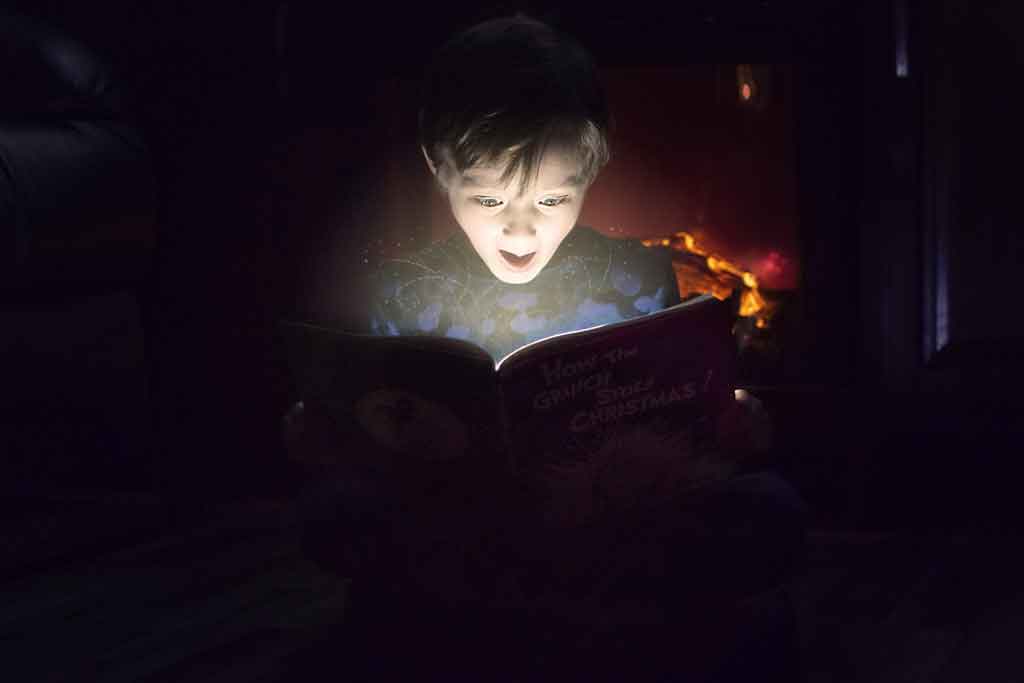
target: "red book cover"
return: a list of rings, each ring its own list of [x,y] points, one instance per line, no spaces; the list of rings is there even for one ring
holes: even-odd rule
[[[507,431],[506,439],[517,472],[530,484],[549,520],[558,525],[573,525],[636,505],[655,504],[690,488],[724,477],[732,468],[716,446],[717,416],[734,402],[736,348],[730,332],[735,316],[731,301],[719,301],[707,294],[660,312],[620,323],[552,338],[523,348],[504,360],[499,367],[501,399]]]

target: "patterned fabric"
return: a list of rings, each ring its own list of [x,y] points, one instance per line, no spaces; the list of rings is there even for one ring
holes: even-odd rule
[[[391,336],[424,334],[466,339],[484,348],[495,358],[501,358],[527,343],[558,333],[615,322],[663,309],[680,301],[669,252],[645,248],[639,242],[611,239],[587,227],[576,227],[565,239],[550,262],[533,281],[523,284],[506,284],[493,276],[461,230],[449,239],[433,245],[412,256],[385,260],[374,276],[371,289],[372,309],[370,327],[372,334]]]

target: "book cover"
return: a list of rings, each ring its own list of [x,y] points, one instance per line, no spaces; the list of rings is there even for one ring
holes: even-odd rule
[[[612,325],[579,332],[526,347],[504,360],[499,370],[501,401],[508,426],[507,439],[516,469],[527,480],[551,522],[567,525],[580,524],[595,516],[616,513],[630,507],[656,504],[689,489],[727,476],[733,466],[716,447],[717,418],[734,400],[736,353],[731,331],[736,316],[730,300],[720,301],[706,294],[665,310]]]
[[[551,523],[574,525],[625,506],[649,503],[727,475],[732,467],[715,448],[716,417],[733,401],[736,347],[730,332],[735,319],[734,302],[703,295],[658,312],[609,325],[560,334],[527,345],[497,361],[470,342],[430,336],[382,337],[353,334],[309,323],[285,322],[281,325],[300,397],[325,409],[341,431],[355,430],[384,450],[421,462],[468,458],[493,460],[493,466],[522,479]]]

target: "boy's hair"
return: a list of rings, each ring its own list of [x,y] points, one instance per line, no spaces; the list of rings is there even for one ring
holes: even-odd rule
[[[433,164],[440,170],[450,162],[459,174],[480,163],[505,165],[501,181],[506,184],[522,170],[520,192],[536,177],[542,156],[549,147],[562,148],[578,158],[583,183],[590,184],[609,159],[610,115],[595,64],[582,45],[541,22],[521,14],[480,23],[458,34],[442,47],[426,72],[419,115],[419,140]]]

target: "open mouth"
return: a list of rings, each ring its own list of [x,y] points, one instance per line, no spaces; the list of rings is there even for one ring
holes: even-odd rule
[[[515,270],[524,270],[529,266],[537,252],[531,252],[520,256],[504,250],[499,250],[502,257],[509,266]]]

